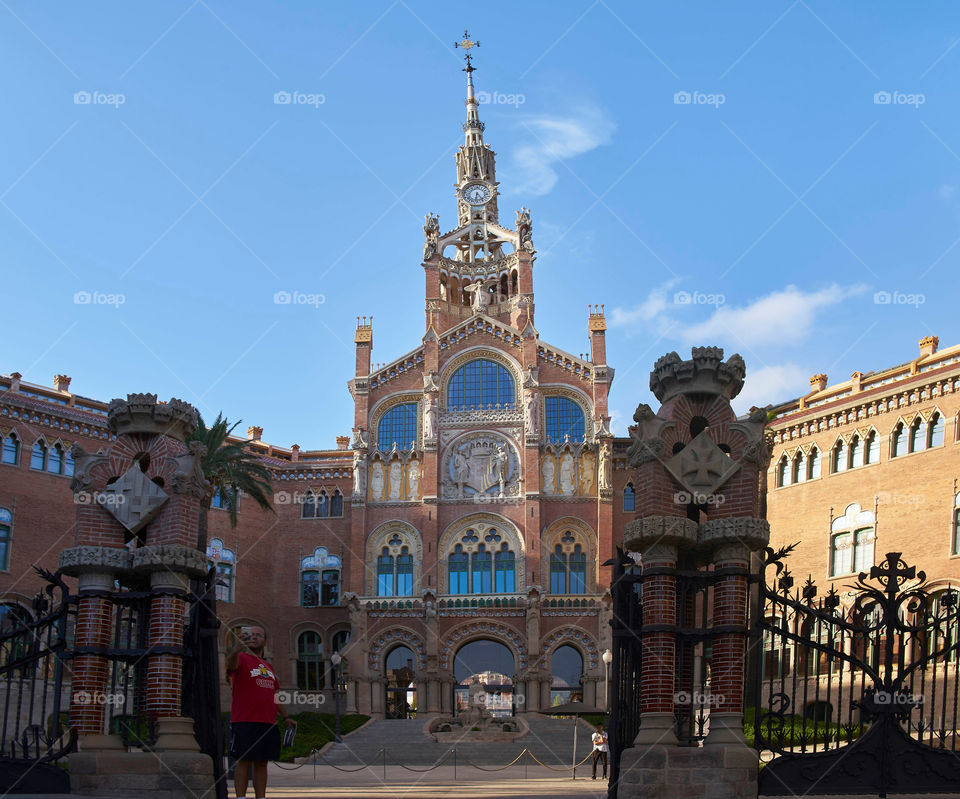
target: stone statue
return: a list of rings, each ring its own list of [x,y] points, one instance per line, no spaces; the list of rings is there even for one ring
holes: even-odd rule
[[[520,249],[529,252],[534,252],[532,240],[532,225],[531,216],[529,210],[525,208],[521,208],[517,213],[516,227],[519,234]]]
[[[90,471],[97,465],[105,462],[109,459],[100,452],[94,454],[87,452],[75,441],[70,448],[70,452],[74,460],[74,474],[70,484],[70,489],[75,493],[85,492],[92,488],[94,481]]]
[[[423,388],[425,392],[438,391],[440,388],[438,375],[435,370],[431,370],[423,375]]]
[[[475,313],[483,313],[486,308],[487,302],[487,294],[484,288],[482,280],[478,280],[477,282],[464,287],[465,291],[472,293],[471,308]]]
[[[395,501],[401,499],[402,483],[402,465],[398,459],[391,462],[389,470],[389,486],[390,484],[389,499]]]
[[[605,444],[600,450],[599,473],[599,489],[602,491],[611,490],[611,485],[610,470],[611,464],[609,447]]]
[[[419,499],[420,466],[418,460],[412,460],[408,467],[408,499],[413,500]]]
[[[343,596],[344,601],[348,609],[351,628],[353,636],[361,637],[364,633],[366,625],[366,612],[356,593],[352,592],[346,592]]]
[[[353,457],[353,495],[360,497],[364,497],[366,456],[363,452],[355,451]]]
[[[575,494],[574,469],[574,460],[572,455],[568,452],[561,457],[560,466],[560,486],[561,494],[569,496]]]
[[[527,367],[523,382],[523,388],[530,389],[538,387],[539,383],[539,369],[533,365],[526,366]]]
[[[595,474],[594,456],[591,452],[587,452],[581,458],[580,481],[580,495],[588,495],[591,493]]]
[[[536,393],[531,392],[527,398],[525,407],[526,413],[526,423],[527,435],[533,437],[539,435],[539,423],[538,400]]]
[[[504,497],[504,488],[506,473],[508,466],[508,457],[502,445],[498,445],[497,452],[493,455],[491,465],[491,476],[498,484],[499,488],[498,497]]]
[[[188,452],[175,457],[176,467],[171,483],[173,492],[199,497],[203,496],[209,485],[209,481],[205,478],[201,460],[207,452],[207,447],[199,441],[191,441],[188,445]]]
[[[555,465],[553,456],[548,454],[544,456],[542,471],[543,482],[541,490],[543,494],[552,495],[555,493]]]
[[[458,492],[457,494],[458,498],[463,498],[463,490],[468,481],[470,468],[468,459],[462,450],[457,450],[454,456],[454,481],[457,486]]]
[[[352,443],[352,448],[357,449],[365,449],[368,445],[368,441],[365,432],[362,427],[356,430],[354,434],[354,439]]]
[[[424,438],[431,440],[436,439],[437,433],[437,420],[438,413],[435,400],[430,397],[426,397],[424,405]]]
[[[439,227],[438,216],[434,214],[427,214],[425,217],[424,231],[425,235],[425,239],[423,259],[426,260],[438,253]]]
[[[371,488],[373,500],[380,500],[383,498],[384,484],[384,470],[382,462],[378,460],[374,462],[371,471]]]

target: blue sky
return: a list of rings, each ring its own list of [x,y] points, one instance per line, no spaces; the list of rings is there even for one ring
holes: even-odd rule
[[[611,405],[621,435],[638,401],[652,402],[647,377],[657,356],[707,343],[742,353],[749,372],[738,410],[802,395],[813,372],[827,372],[832,382],[915,358],[918,338],[934,332],[945,347],[960,341],[956,303],[960,232],[960,9],[955,4],[864,2],[485,3],[482,14],[450,2],[260,3],[217,0],[85,4],[5,0],[0,6],[0,79],[6,110],[0,141],[0,248],[4,329],[0,369],[48,385],[57,371],[72,375],[74,392],[103,399],[147,390],[263,427],[265,441],[324,449],[353,426],[346,381],[353,376],[355,315],[374,315],[374,361],[387,362],[417,346],[423,333],[422,219],[437,211],[444,231],[455,225],[453,153],[462,140],[464,77],[456,41],[466,25],[481,44],[475,60],[487,140],[497,152],[501,218],[509,223],[520,205],[533,209],[537,327],[545,340],[574,354],[587,351],[586,303],[606,303],[609,363],[617,369]],[[315,304],[277,305],[280,290],[315,296]],[[299,92],[300,103],[276,104],[276,92]]]

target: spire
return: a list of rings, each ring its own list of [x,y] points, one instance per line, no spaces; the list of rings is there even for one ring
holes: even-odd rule
[[[465,146],[483,146],[483,136],[484,124],[480,121],[478,113],[478,103],[476,98],[472,75],[476,69],[472,63],[471,49],[480,46],[479,41],[474,42],[469,37],[468,31],[464,29],[464,37],[462,41],[454,43],[456,47],[466,50],[464,58],[466,65],[463,70],[467,75],[467,97],[466,101],[467,113],[467,119],[463,126],[465,134]]]

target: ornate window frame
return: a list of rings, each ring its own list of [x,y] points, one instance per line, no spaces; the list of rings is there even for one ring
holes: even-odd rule
[[[439,376],[440,388],[439,402],[440,408],[444,413],[470,413],[470,411],[451,411],[447,404],[449,381],[459,368],[471,361],[485,359],[495,362],[507,369],[514,381],[514,389],[513,410],[519,410],[522,405],[522,397],[523,375],[521,367],[518,361],[500,351],[481,345],[464,350],[442,366]]]
[[[552,631],[544,637],[541,646],[540,666],[553,674],[552,667],[552,658],[556,651],[563,646],[570,646],[577,650],[583,659],[583,677],[587,676],[591,672],[597,672],[600,667],[600,653],[597,639],[581,627],[569,626],[563,626]]]
[[[395,557],[404,545],[408,546],[414,557],[412,597],[419,597],[422,592],[422,572],[423,556],[422,537],[419,531],[411,523],[398,519],[393,519],[380,524],[367,536],[366,553],[366,577],[364,589],[366,596],[387,599],[392,597],[377,597],[377,560],[386,545]],[[394,546],[389,546],[389,541],[395,534],[399,536],[402,543]]]
[[[527,670],[528,662],[528,651],[524,639],[524,633],[507,624],[491,620],[478,621],[474,620],[462,623],[452,628],[441,638],[438,655],[438,666],[440,670],[452,670],[452,663],[457,651],[465,645],[478,640],[489,640],[504,645],[514,655],[515,665],[514,680],[518,680],[520,674]]]
[[[546,596],[556,596],[585,597],[599,593],[597,574],[598,548],[599,544],[598,534],[588,523],[574,516],[565,516],[552,522],[541,534],[541,565],[540,584],[547,587]],[[553,594],[549,591],[550,581],[550,558],[557,544],[561,545],[564,552],[571,552],[577,543],[581,544],[587,557],[586,584],[584,594]],[[563,541],[569,531],[573,533],[574,541]]]
[[[448,558],[456,544],[464,542],[460,540],[469,529],[491,526],[496,528],[512,547],[515,558],[516,577],[515,593],[522,593],[526,592],[525,569],[526,554],[522,535],[516,524],[505,517],[492,512],[478,512],[461,517],[448,525],[439,538],[437,551],[438,563],[437,594],[444,597],[465,595],[448,593]],[[479,537],[477,541],[464,547],[466,552],[474,552],[483,540]]]
[[[315,548],[313,552],[300,560],[298,585],[299,591],[298,607],[339,607],[342,594],[343,571],[342,560],[338,555],[331,555],[326,547],[320,546]],[[318,576],[317,586],[318,588],[317,605],[303,605],[303,580],[304,574],[316,572]],[[337,580],[337,603],[323,603],[323,574],[328,571],[336,571],[338,575]]]
[[[412,392],[408,391],[391,395],[380,400],[373,405],[368,415],[370,444],[371,452],[391,452],[393,448],[385,450],[379,450],[379,425],[383,415],[399,405],[416,404],[417,430],[414,450],[421,450],[423,445],[423,409],[422,405],[423,397],[422,392]],[[412,442],[397,442],[397,451],[409,451],[407,445]]]
[[[591,398],[583,391],[565,384],[540,384],[540,400],[539,405],[541,440],[546,443],[546,398],[551,397],[560,397],[568,399],[579,406],[584,416],[584,442],[570,442],[572,446],[577,446],[581,443],[590,443],[595,439],[594,418],[594,404]],[[563,446],[565,442],[553,442],[553,446],[559,448]]]
[[[380,633],[376,639],[370,640],[369,648],[367,654],[367,661],[369,670],[383,677],[387,654],[398,646],[405,646],[413,652],[417,660],[415,675],[423,673],[427,667],[427,661],[426,646],[421,635],[406,627],[393,627]]]

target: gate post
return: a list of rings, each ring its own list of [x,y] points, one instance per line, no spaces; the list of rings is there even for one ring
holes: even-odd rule
[[[77,501],[76,546],[61,553],[61,569],[79,577],[78,646],[92,651],[77,653],[71,718],[80,718],[79,752],[70,756],[71,788],[76,793],[194,798],[213,789],[213,765],[209,756],[200,752],[194,733],[193,719],[182,716],[181,681],[189,579],[206,575],[206,555],[195,548],[200,502],[206,483],[199,460],[206,452],[201,444],[184,444],[198,423],[195,409],[176,399],[160,404],[154,394],[132,394],[109,403],[108,425],[117,438],[105,453],[90,454],[74,446],[75,474],[71,487]],[[158,732],[153,751],[126,752],[116,736],[102,737],[105,706],[79,700],[78,687],[95,686],[103,696],[115,650],[125,648],[124,642],[112,640],[115,612],[114,574],[141,581],[149,599],[149,616],[136,622],[146,626],[147,655],[132,649],[134,669],[145,663],[144,696],[134,697]]]

